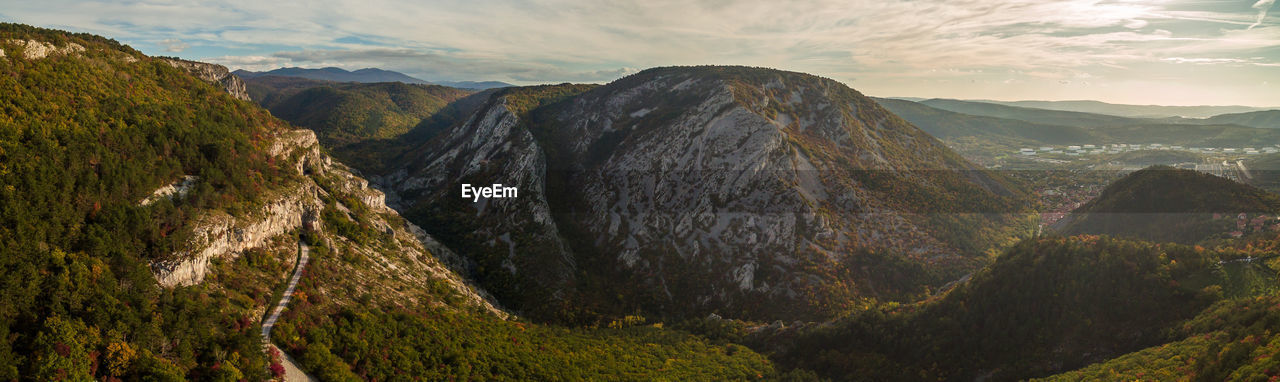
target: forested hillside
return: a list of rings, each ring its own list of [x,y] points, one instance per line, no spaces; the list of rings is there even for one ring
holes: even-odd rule
[[[264,76],[246,79],[251,97],[277,117],[316,131],[323,144],[340,152],[344,146],[364,140],[393,138],[404,133],[424,119],[432,115],[450,103],[468,95],[468,91],[436,85],[409,84],[398,82],[360,83],[340,83],[276,76]]]
[[[891,304],[853,314],[830,323],[783,329],[765,329],[746,335],[747,341],[774,354],[780,364],[810,369],[830,378],[854,380],[969,380],[973,379],[1016,380],[1061,372],[1176,339],[1170,331],[1187,325],[1217,328],[1223,323],[1200,319],[1189,324],[1182,323],[1224,296],[1251,299],[1254,292],[1224,293],[1224,286],[1235,283],[1217,260],[1242,255],[1234,249],[1208,250],[1196,247],[1128,241],[1091,236],[1073,238],[1047,238],[1027,240],[1004,252],[993,265],[976,274],[939,300],[910,305]],[[1274,272],[1265,272],[1265,284],[1273,288],[1277,281]]]
[[[1227,179],[1200,172],[1163,166],[1155,166],[1130,174],[1112,183],[1095,199],[1078,208],[1056,225],[1061,231],[1070,234],[1102,234],[1132,237],[1159,242],[1175,242],[1191,244],[1207,239],[1226,237],[1230,231],[1246,228],[1237,225],[1240,220],[1251,219],[1280,211],[1280,195]]]
[[[234,98],[159,59],[152,59],[106,38],[0,23],[0,46],[7,54],[0,65],[0,185],[0,261],[2,293],[0,301],[0,347],[0,379],[69,380],[150,375],[169,381],[185,378],[214,379],[230,375],[259,380],[267,377],[267,362],[252,324],[254,303],[243,304],[209,288],[159,289],[148,263],[170,257],[192,239],[189,216],[202,208],[241,212],[263,201],[297,176],[267,155],[265,148],[284,125],[263,110]],[[138,205],[152,191],[186,174],[199,179],[180,200]],[[266,265],[258,281],[286,270]]]
[[[777,375],[766,358],[741,346],[716,343],[640,319],[622,320],[612,329],[567,329],[526,324],[499,310],[449,268],[457,258],[382,204],[382,194],[322,153],[312,132],[294,129],[250,102],[240,101],[165,60],[148,57],[106,38],[0,23],[0,158],[0,331],[0,380],[144,380],[259,381],[279,376],[284,369],[265,353],[258,328],[267,306],[275,304],[304,239],[315,248],[303,285],[272,339],[296,356],[309,372],[325,380],[394,379],[414,375],[483,379],[566,378],[646,379],[667,374],[676,379],[756,379]],[[560,356],[545,349],[580,354],[576,360],[531,367]],[[364,342],[334,342],[338,333],[357,333]],[[452,346],[407,342],[407,338],[435,338]]]

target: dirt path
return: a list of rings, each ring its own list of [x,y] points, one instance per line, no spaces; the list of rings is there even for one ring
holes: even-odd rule
[[[261,336],[266,347],[277,348],[270,342],[270,332],[280,315],[292,299],[295,288],[309,259],[309,246],[300,242],[300,253],[298,263],[292,276],[280,300],[270,315],[262,323]],[[285,369],[285,382],[302,381],[318,381],[304,373],[290,356],[281,351],[281,363]]]

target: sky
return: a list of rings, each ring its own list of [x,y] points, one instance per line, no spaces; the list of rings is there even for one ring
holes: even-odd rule
[[[283,67],[384,68],[428,80],[495,80],[518,84],[577,82],[604,83],[648,67],[678,65],[751,65],[811,73],[839,80],[867,95],[1009,100],[1053,100],[1086,99],[1128,104],[1280,106],[1280,9],[1275,0],[689,0],[432,0],[422,1],[378,0],[262,1],[135,0],[131,1],[0,0],[0,20],[102,35],[114,38],[150,55],[164,55],[222,64],[231,68],[260,71]]]

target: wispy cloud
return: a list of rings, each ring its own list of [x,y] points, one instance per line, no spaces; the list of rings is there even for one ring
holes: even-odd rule
[[[189,45],[178,39],[165,39],[158,42],[157,41],[157,45],[161,46],[165,52],[175,52],[173,53],[181,52],[189,48]]]
[[[1267,14],[1269,9],[1275,4],[1275,0],[1259,0],[1251,7],[1258,10],[1257,20],[1247,28],[1252,29],[1257,26],[1261,25]]]
[[[960,93],[991,92],[974,96],[1089,97],[1089,93],[1034,93],[1059,80],[1073,81],[1078,73],[1091,73],[1090,83],[1114,85],[1103,95],[1136,97],[1151,91],[1137,84],[1186,77],[1190,87],[1204,77],[1244,87],[1243,74],[1227,71],[1224,65],[1196,65],[1196,76],[1173,71],[1191,67],[1177,58],[1226,61],[1262,55],[1255,63],[1280,62],[1280,27],[1266,15],[1276,0],[1239,4],[1193,0],[739,0],[615,0],[587,2],[572,0],[482,1],[320,0],[306,4],[244,0],[213,2],[190,0],[73,1],[48,0],[5,5],[0,19],[100,33],[126,41],[148,52],[180,49],[184,56],[255,70],[284,66],[382,67],[429,79],[489,79],[515,82],[606,81],[647,66],[705,64],[747,64],[810,72],[844,80],[865,91],[900,94],[919,91]],[[1273,67],[1251,65],[1266,72],[1247,73],[1251,87],[1259,76],[1277,77]],[[959,86],[987,81],[994,87]]]

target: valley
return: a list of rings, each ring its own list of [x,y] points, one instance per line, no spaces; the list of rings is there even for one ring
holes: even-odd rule
[[[823,75],[753,66],[661,66],[627,71],[608,81],[519,86],[499,81],[426,81],[392,70],[288,67],[257,71],[144,53],[109,37],[0,22],[0,355],[0,380],[327,381],[448,380],[1263,380],[1280,376],[1276,334],[1280,325],[1280,128],[1271,109],[1240,106],[1149,106],[1077,101],[975,101],[935,98],[877,98]]]

